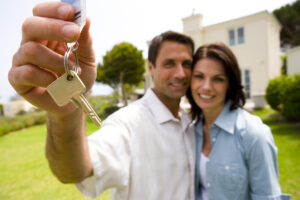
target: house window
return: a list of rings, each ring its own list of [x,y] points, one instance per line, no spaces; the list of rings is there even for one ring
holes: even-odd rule
[[[244,84],[244,88],[245,92],[247,98],[250,98],[251,96],[251,86],[250,71],[249,69],[245,69],[244,72],[244,79],[243,77],[244,81],[243,80]]]
[[[238,28],[237,28],[229,30],[229,45],[232,46],[236,45],[237,44],[243,44],[245,41],[244,31],[244,27],[240,27]]]
[[[244,29],[245,28],[241,27],[237,29],[238,37],[238,44],[243,44],[244,42]]]
[[[230,30],[229,33],[229,43],[231,46],[235,45],[235,31],[234,30]]]

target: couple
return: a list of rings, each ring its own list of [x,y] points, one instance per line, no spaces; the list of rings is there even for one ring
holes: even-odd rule
[[[233,200],[262,199],[275,200],[282,198],[278,177],[276,148],[269,128],[258,118],[241,109],[245,102],[237,60],[231,51],[223,44],[210,44],[200,47],[193,56],[194,44],[190,37],[170,31],[163,33],[153,39],[148,52],[148,68],[153,79],[154,87],[146,92],[143,98],[116,112],[107,118],[100,129],[87,138],[85,130],[85,115],[81,109],[75,108],[72,103],[62,107],[57,106],[46,91],[46,87],[64,72],[63,55],[66,49],[65,42],[78,41],[80,45],[78,51],[80,70],[79,75],[89,90],[92,86],[96,76],[95,59],[89,32],[90,21],[88,20],[81,34],[78,27],[70,21],[75,13],[71,6],[58,2],[48,2],[37,5],[33,10],[34,17],[28,18],[23,24],[23,35],[20,47],[13,59],[13,65],[9,73],[9,81],[18,93],[34,105],[47,111],[47,123],[48,129],[46,147],[46,155],[51,169],[62,183],[75,183],[81,192],[90,197],[95,197],[108,188],[112,188],[110,197],[117,200],[125,199],[174,200],[200,199]],[[191,105],[192,123],[188,114],[179,107],[180,100],[186,94]]]

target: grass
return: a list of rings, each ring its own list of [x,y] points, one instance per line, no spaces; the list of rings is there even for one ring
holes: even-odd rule
[[[21,199],[32,200],[84,200],[90,199],[85,197],[71,184],[62,184],[54,177],[49,168],[45,156],[45,143],[46,129],[45,125],[41,125],[11,133],[0,138],[0,199],[11,200]],[[300,125],[299,124],[285,122],[276,111],[269,109],[254,111],[254,113],[262,118],[265,123],[269,125],[272,130],[276,145],[279,149],[278,154],[280,181],[283,192],[292,194],[292,199],[296,200],[300,199],[300,161],[299,157],[300,147]],[[109,192],[107,191],[97,198],[99,200],[110,200]],[[98,128],[89,122],[87,129],[89,134],[95,131]]]
[[[0,138],[0,199],[11,200],[54,200],[85,200],[90,199],[85,197],[77,190],[73,184],[63,184],[58,181],[51,172],[48,166],[48,164],[45,158],[45,143],[46,129],[45,125],[34,126],[34,127],[11,133]],[[109,191],[107,191],[97,198],[99,200],[110,200]],[[88,124],[88,132],[90,133],[96,130],[98,128],[92,124]]]
[[[272,131],[275,142],[278,148],[278,152],[279,174],[281,187],[283,193],[288,193],[292,194],[292,199],[296,200],[300,199],[300,161],[299,157],[300,147],[300,124],[296,123],[286,122],[278,113],[273,110],[269,109],[263,109],[265,110],[254,111],[253,115],[254,114],[260,116],[265,123],[268,124]]]

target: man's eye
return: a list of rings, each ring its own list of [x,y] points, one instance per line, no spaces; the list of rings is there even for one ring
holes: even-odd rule
[[[170,61],[168,62],[167,63],[166,61],[165,66],[170,67],[174,66],[174,62]]]
[[[191,68],[192,64],[192,62],[188,61],[184,62],[183,62],[182,66],[185,68]]]

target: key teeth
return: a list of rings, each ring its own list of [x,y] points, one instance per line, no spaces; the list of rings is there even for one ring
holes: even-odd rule
[[[99,116],[92,112],[90,112],[89,115],[94,124],[98,126],[101,126],[101,118],[100,120]]]
[[[101,126],[101,122],[100,118],[96,116],[92,116],[91,118],[92,118],[95,125],[97,126]]]

